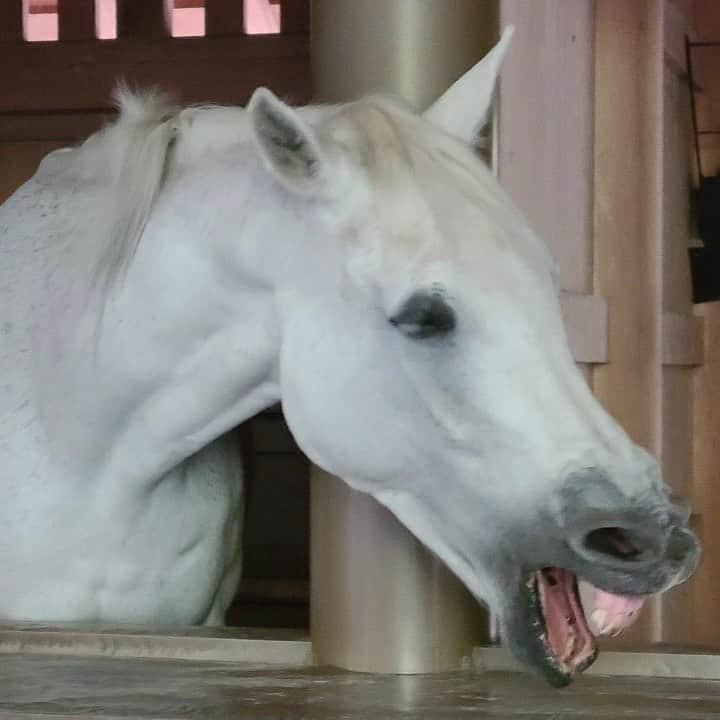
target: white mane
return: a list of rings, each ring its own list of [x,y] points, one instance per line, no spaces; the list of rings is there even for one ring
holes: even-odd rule
[[[95,281],[102,289],[104,296],[126,273],[135,255],[145,227],[165,180],[174,169],[190,164],[203,155],[247,139],[249,135],[245,111],[241,108],[219,107],[214,106],[179,108],[164,94],[153,90],[140,93],[121,87],[114,94],[120,116],[114,123],[94,134],[73,153],[72,163],[75,172],[88,181],[107,180],[111,185],[109,217],[111,231],[106,250],[98,266]]]

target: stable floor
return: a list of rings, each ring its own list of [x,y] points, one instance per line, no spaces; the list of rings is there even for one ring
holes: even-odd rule
[[[435,720],[523,718],[565,719],[704,720],[720,717],[720,682],[585,677],[569,690],[553,691],[529,676],[515,673],[499,674],[458,673],[426,676],[382,676],[351,674],[312,668],[282,670],[245,665],[171,660],[96,658],[3,654],[0,658],[0,718],[44,719],[80,717],[178,719],[182,718],[262,720]]]

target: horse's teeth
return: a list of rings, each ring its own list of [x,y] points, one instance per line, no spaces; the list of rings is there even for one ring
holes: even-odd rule
[[[593,611],[590,617],[590,628],[594,635],[599,635],[605,634],[610,627],[608,620],[608,613],[603,609],[598,608]]]
[[[574,633],[571,633],[566,642],[563,657],[564,661],[565,660],[569,659],[574,651],[576,642],[576,639]]]

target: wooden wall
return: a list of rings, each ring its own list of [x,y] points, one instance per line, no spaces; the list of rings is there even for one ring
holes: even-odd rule
[[[702,630],[708,642],[720,646],[720,619],[716,620],[720,603],[720,534],[718,526],[720,515],[720,450],[717,445],[720,432],[720,315],[720,303],[710,303],[697,308],[705,327],[705,358],[694,379],[694,484],[696,504],[703,509],[703,533],[705,545],[705,560],[696,584],[698,616],[703,619]],[[720,47],[693,50],[693,63],[699,128],[707,130],[720,130]],[[701,42],[720,42],[720,4],[715,0],[692,0],[692,39]],[[707,176],[720,171],[720,134],[703,135],[700,141],[703,169]]]
[[[667,482],[695,504],[695,526],[704,534],[709,507],[692,464],[697,436],[693,384],[704,357],[703,320],[695,315],[691,302],[687,249],[691,241],[689,226],[689,110],[683,43],[691,18],[690,3],[683,0],[536,0],[532,3],[501,0],[501,24],[514,23],[518,28],[517,42],[510,53],[502,80],[500,100],[500,178],[550,246],[559,264],[562,285],[566,292],[566,321],[576,359],[585,363],[587,376],[598,398],[636,441],[660,457]],[[715,551],[706,558],[703,572],[696,580],[653,603],[634,632],[613,645],[637,646],[652,642],[691,644],[708,642],[707,625],[713,620],[703,594],[707,576],[720,566],[720,556]]]

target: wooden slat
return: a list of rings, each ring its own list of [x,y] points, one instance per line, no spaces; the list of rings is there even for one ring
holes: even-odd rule
[[[240,0],[205,0],[205,24],[207,36],[235,36],[244,34],[244,3]]]
[[[605,0],[595,3],[594,154],[594,256],[595,292],[609,299],[608,362],[595,368],[593,380],[594,391],[608,412],[617,419],[634,441],[659,456],[662,450],[662,345],[661,341],[662,289],[660,260],[661,216],[662,78],[663,62],[661,4],[650,0]],[[632,631],[611,643],[613,647],[634,647],[640,642],[658,641],[662,634],[658,601],[653,599]]]
[[[3,0],[0,3],[0,43],[19,42],[23,42],[23,9],[22,0]]]
[[[502,91],[499,95],[499,171],[501,183],[524,213],[534,230],[548,245],[558,263],[561,288],[579,293],[592,293],[592,172],[594,32],[593,0],[522,2],[503,0],[500,4],[502,26],[512,25],[516,28],[511,51],[504,62],[502,72]],[[544,181],[536,182],[539,167]]]
[[[599,364],[607,361],[607,301],[602,297],[569,292],[563,292],[561,296],[561,303],[570,346],[575,360],[580,363]]]
[[[178,100],[186,102],[220,102],[228,104],[244,104],[253,90],[260,85],[266,85],[293,102],[306,102],[310,96],[308,38],[271,35],[228,38],[183,39],[171,38],[154,40],[128,39],[110,42],[66,43],[28,43],[0,46],[0,66],[3,72],[3,88],[0,94],[0,112],[99,110],[110,108],[111,91],[121,76],[132,86],[145,87],[156,85],[174,93]]]
[[[286,34],[305,34],[309,32],[310,15],[309,0],[280,0],[281,10],[281,33]]]
[[[664,311],[662,319],[662,360],[664,366],[682,366],[689,367],[701,365],[704,359],[704,322],[702,317]],[[668,422],[674,422],[671,417]]]
[[[60,41],[68,41],[87,40],[96,38],[95,13],[95,0],[59,0],[58,11],[58,17],[59,37]]]
[[[170,35],[170,14],[172,0],[117,0],[117,32],[118,38],[140,37],[165,37]]]

